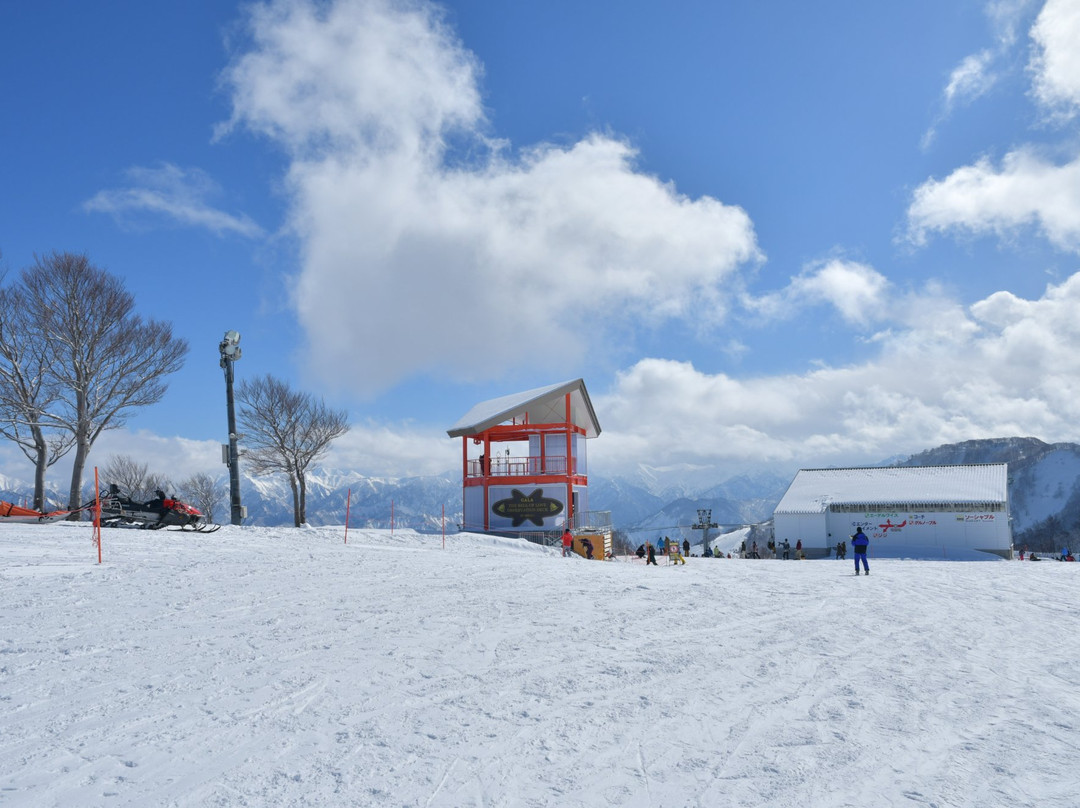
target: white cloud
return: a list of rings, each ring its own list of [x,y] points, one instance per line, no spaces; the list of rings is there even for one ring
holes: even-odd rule
[[[419,371],[475,378],[505,374],[505,367],[526,362],[538,369],[567,367],[567,358],[604,348],[609,329],[645,319],[655,324],[695,312],[721,316],[741,265],[760,260],[752,223],[744,211],[708,197],[689,199],[669,184],[636,169],[634,148],[619,138],[595,134],[567,146],[541,144],[514,154],[487,139],[478,83],[480,68],[430,5],[379,0],[356,2],[278,3],[254,9],[251,48],[236,59],[225,78],[233,94],[232,128],[245,126],[276,140],[294,159],[286,183],[292,199],[291,225],[302,244],[303,265],[295,286],[295,305],[312,347],[310,370],[328,381],[373,393]]]
[[[964,57],[950,73],[942,95],[942,109],[922,138],[921,147],[927,150],[936,138],[938,127],[960,106],[974,101],[990,92],[999,81],[1001,72],[1008,70],[1007,64],[1019,38],[1018,31],[1025,19],[1032,0],[994,0],[986,4],[985,11],[990,21],[994,33],[995,45]]]
[[[315,3],[307,0],[282,0],[250,7],[251,49],[234,61],[223,77],[233,96],[234,113],[221,132],[244,125],[275,139],[297,157],[316,160],[336,153],[376,161],[391,155],[438,158],[442,137],[457,129],[471,130],[484,119],[478,86],[480,67],[474,56],[462,47],[432,4],[383,0]]]
[[[1035,48],[1030,67],[1034,75],[1033,92],[1039,102],[1056,116],[1066,119],[1074,117],[1080,109],[1080,18],[1080,3],[1075,0],[1047,0],[1030,32]]]
[[[328,468],[355,469],[369,476],[392,477],[434,475],[458,471],[461,461],[461,440],[448,438],[444,427],[427,428],[399,423],[391,425],[368,422],[353,425],[348,433],[335,441],[321,464]]]
[[[1023,227],[1032,227],[1062,250],[1080,250],[1080,156],[1064,163],[1053,163],[1029,146],[1021,146],[1008,153],[997,168],[987,156],[955,170],[943,180],[929,179],[915,190],[908,212],[908,236],[915,244],[923,245],[929,233],[955,231],[977,235],[991,234],[1008,239]],[[1073,117],[1080,108],[1080,0],[1046,0],[1029,32],[1034,46],[1029,68],[1033,78],[1032,94],[1050,116],[1064,121]],[[988,11],[1000,33],[998,51],[984,51],[965,60],[954,72],[946,91],[947,108],[956,98],[969,97],[985,92],[990,77],[988,66],[1017,40],[1016,33],[1028,5],[1027,0],[1000,0],[988,6]]]
[[[126,172],[131,184],[127,187],[100,191],[83,205],[84,210],[109,214],[124,224],[137,216],[156,215],[187,226],[206,228],[219,235],[230,232],[247,237],[262,236],[262,229],[247,216],[226,213],[209,205],[206,198],[219,193],[218,185],[204,172],[198,169],[183,169],[171,164],[166,163],[156,168],[134,167]]]
[[[961,103],[974,100],[987,93],[997,81],[997,75],[988,71],[989,61],[989,53],[985,51],[979,54],[968,56],[951,74],[943,94],[943,103],[942,108],[920,140],[920,147],[924,150],[930,149],[937,137],[939,128],[951,115],[955,107]]]
[[[996,36],[998,48],[1003,50],[1009,48],[1018,41],[1020,28],[1025,24],[1027,10],[1033,5],[1033,0],[991,0],[986,5],[985,10],[992,23]]]
[[[996,76],[987,70],[993,58],[991,51],[985,50],[975,54],[969,55],[953,71],[944,91],[946,105],[949,109],[960,100],[971,100],[979,97],[989,91],[996,80]]]
[[[985,157],[972,165],[959,168],[943,180],[929,180],[915,190],[908,212],[908,236],[915,244],[924,245],[929,233],[956,230],[977,235],[991,233],[1003,238],[1011,236],[1019,227],[1032,226],[1059,248],[1071,251],[1080,251],[1080,156],[1061,166],[1045,160],[1028,147],[1008,153],[998,169]]]
[[[646,358],[620,374],[611,392],[593,398],[605,431],[592,454],[594,468],[624,469],[644,460],[656,464],[722,465],[732,472],[768,463],[783,466],[874,462],[895,454],[973,438],[1030,435],[1049,440],[1080,440],[1080,323],[1074,315],[1080,305],[1080,273],[1035,300],[1025,300],[1000,292],[964,310],[948,299],[924,299],[925,319],[914,327],[881,336],[879,356],[860,365],[818,368],[800,374],[742,379],[703,373],[688,363]]]
[[[784,289],[758,298],[744,297],[743,304],[750,310],[773,319],[785,319],[796,316],[809,305],[824,303],[834,306],[845,320],[854,325],[865,326],[880,319],[882,304],[889,285],[887,279],[871,267],[861,263],[834,258],[811,264]]]

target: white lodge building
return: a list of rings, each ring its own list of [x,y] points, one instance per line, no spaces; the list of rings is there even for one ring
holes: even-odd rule
[[[800,469],[774,512],[774,537],[778,543],[787,538],[793,547],[800,538],[805,548],[833,550],[838,543],[847,540],[849,559],[851,555],[850,537],[860,526],[870,540],[869,557],[965,560],[1013,556],[1006,463],[943,466]]]

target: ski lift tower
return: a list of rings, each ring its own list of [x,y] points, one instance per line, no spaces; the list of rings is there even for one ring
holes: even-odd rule
[[[703,556],[710,555],[709,536],[709,528],[718,528],[718,524],[712,521],[711,516],[711,509],[697,509],[698,519],[698,523],[691,527],[695,530],[702,530],[703,534]]]
[[[582,378],[478,403],[448,431],[449,437],[462,437],[463,511],[462,529],[472,531],[543,535],[566,528],[576,529],[587,527],[588,499],[586,439],[597,437],[601,431]]]

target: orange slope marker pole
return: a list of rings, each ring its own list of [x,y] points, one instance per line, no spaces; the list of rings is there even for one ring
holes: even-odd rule
[[[95,466],[95,486],[94,531],[94,539],[97,547],[98,555],[98,564],[102,563],[101,515],[100,487],[98,473],[98,467]]]

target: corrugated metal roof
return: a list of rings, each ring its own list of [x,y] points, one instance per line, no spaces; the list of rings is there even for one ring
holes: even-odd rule
[[[487,429],[515,418],[527,418],[529,423],[562,423],[566,417],[564,396],[569,393],[571,398],[571,422],[585,430],[586,437],[593,438],[599,435],[600,428],[582,378],[493,399],[477,404],[447,431],[450,437],[474,435]]]
[[[940,466],[804,469],[799,471],[775,510],[779,513],[822,513],[831,505],[870,505],[876,507],[894,504],[924,505],[957,503],[972,504],[1004,503],[1007,498],[1007,463]]]

